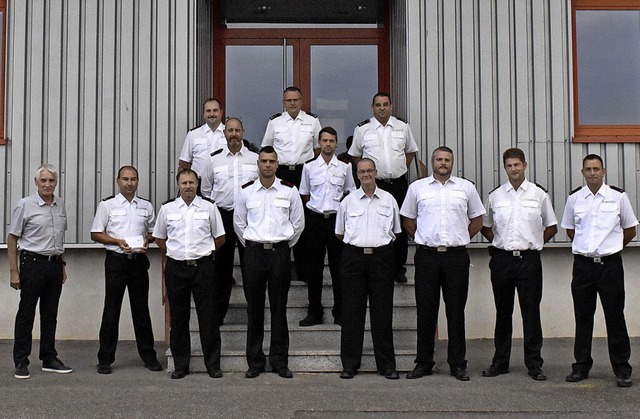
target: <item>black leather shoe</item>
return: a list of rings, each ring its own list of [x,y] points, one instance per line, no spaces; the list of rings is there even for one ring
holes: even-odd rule
[[[341,326],[342,326],[342,321],[341,317],[337,317],[335,318],[334,319],[334,324]]]
[[[482,376],[485,377],[494,377],[498,376],[502,374],[506,374],[510,373],[508,367],[502,367],[492,363],[489,367],[482,372]]]
[[[221,370],[219,369],[212,369],[214,370],[210,370],[208,373],[211,378],[215,378],[215,379],[224,377],[223,376],[223,374]]]
[[[451,375],[455,377],[457,380],[462,381],[469,381],[470,379],[465,368],[455,368],[455,369],[451,371]]]
[[[171,375],[171,379],[181,379],[185,377],[185,376],[189,374],[189,371],[175,370],[177,371],[173,371]]]
[[[293,378],[293,374],[291,370],[287,367],[283,367],[278,369],[273,369],[273,372],[277,373],[280,377],[290,379],[288,378]]]
[[[112,372],[111,366],[107,364],[99,364],[97,368],[97,372],[100,374],[111,374]]]
[[[343,370],[340,375],[340,378],[343,379],[350,379],[354,378],[357,373],[357,370],[349,369],[343,369]]]
[[[528,371],[528,374],[533,380],[538,381],[545,381],[547,378],[545,374],[543,372],[541,368],[533,368]]]
[[[260,373],[264,372],[264,368],[253,367],[249,367],[245,374],[245,377],[250,379],[258,377],[260,374]]]
[[[566,382],[573,382],[571,383],[579,382],[588,378],[588,373],[584,373],[579,371],[573,371],[572,373],[567,376],[566,377]]]
[[[158,371],[162,371],[163,369],[160,363],[156,360],[153,360],[155,361],[145,363],[144,367],[151,371],[157,372]]]
[[[407,283],[408,281],[408,280],[404,272],[398,272],[395,279],[395,282],[400,283]]]
[[[409,379],[416,379],[421,378],[424,376],[432,375],[433,373],[432,368],[419,364],[417,364],[413,370],[411,372],[407,373],[406,378]]]
[[[628,375],[624,374],[617,375],[616,382],[617,387],[626,388],[630,387],[634,384],[633,383],[631,379]]]
[[[320,317],[311,315],[307,315],[304,319],[299,322],[299,326],[303,327],[307,327],[316,325],[323,324],[323,319]]]
[[[385,371],[379,371],[380,375],[384,376],[386,379],[395,380],[399,379],[399,374],[394,370],[387,370]]]

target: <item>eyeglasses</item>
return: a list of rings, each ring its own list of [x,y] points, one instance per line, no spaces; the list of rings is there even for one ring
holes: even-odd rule
[[[357,174],[371,174],[377,171],[374,169],[367,169],[365,170],[359,170],[358,169]]]

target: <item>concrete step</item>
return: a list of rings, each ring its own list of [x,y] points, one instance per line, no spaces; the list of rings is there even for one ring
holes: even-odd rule
[[[395,300],[394,305],[393,316],[394,322],[416,320],[416,315],[415,300]],[[308,303],[305,301],[289,301],[287,305],[287,317],[290,324],[297,324],[301,320],[307,316]],[[224,324],[246,324],[248,320],[246,308],[246,303],[231,303]],[[333,306],[332,302],[327,302],[323,304],[324,308],[324,315],[323,319],[325,323],[333,323],[334,319],[331,311]],[[197,331],[197,316],[194,308],[192,308],[190,328]],[[271,314],[268,306],[265,310],[265,321],[269,322],[271,318]],[[367,322],[369,318],[369,310],[367,310]]]
[[[339,352],[341,328],[337,325],[331,324],[324,324],[311,327],[289,326],[290,350],[313,352],[317,348],[330,348]],[[233,325],[231,326],[222,326],[221,331],[223,356],[230,352],[237,351],[245,351],[247,325]],[[416,349],[416,322],[394,322],[393,326],[394,332],[394,347],[401,349]],[[190,331],[192,353],[201,351],[199,334],[197,330]],[[364,348],[373,348],[369,323],[365,323]],[[265,324],[264,350],[267,354],[271,337],[269,324]]]

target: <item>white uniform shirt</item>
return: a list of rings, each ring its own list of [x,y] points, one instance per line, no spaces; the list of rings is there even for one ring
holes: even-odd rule
[[[483,219],[483,226],[491,228],[494,234],[492,245],[503,250],[541,250],[545,244],[543,234],[546,227],[557,225],[557,220],[551,204],[550,196],[541,188],[525,179],[516,192],[510,182],[505,183],[491,192],[486,201],[486,213]]]
[[[344,236],[343,241],[348,244],[359,247],[378,247],[390,244],[401,231],[401,226],[397,202],[390,193],[376,187],[372,197],[367,196],[361,188],[348,195],[340,204],[336,218],[335,233]]]
[[[206,162],[201,181],[201,189],[203,196],[211,198],[216,204],[220,208],[227,210],[233,210],[235,206],[235,198],[242,185],[258,178],[258,170],[257,166],[258,156],[256,153],[250,151],[244,146],[234,155],[226,146],[212,153]]]
[[[35,194],[21,199],[12,213],[11,221],[8,232],[18,238],[17,243],[20,249],[49,256],[60,255],[64,252],[63,244],[65,232],[67,228],[67,219],[64,201],[60,198],[54,195],[52,205],[47,205],[37,192]]]
[[[105,233],[110,236],[117,239],[123,239],[126,237],[141,236],[146,239],[148,233],[153,231],[155,217],[155,213],[152,203],[135,195],[130,203],[120,192],[119,194],[101,201],[98,205],[91,229],[91,233]],[[106,249],[120,253],[124,253],[118,245],[106,244]]]
[[[189,206],[179,197],[164,204],[159,211],[155,227],[153,231],[153,236],[159,239],[166,239],[167,256],[175,260],[192,260],[210,255],[215,249],[214,239],[225,234],[220,214],[216,205],[209,201],[197,196]]]
[[[351,156],[369,158],[375,161],[378,179],[395,179],[401,177],[407,172],[406,155],[419,151],[408,124],[392,116],[384,127],[375,117],[358,125],[354,130],[352,147],[347,151]]]
[[[210,153],[220,148],[225,148],[227,143],[224,134],[224,124],[220,123],[216,130],[212,131],[206,123],[205,124],[188,132],[186,136],[182,150],[179,159],[192,164],[191,168],[201,177],[204,170],[204,164],[209,157]]]
[[[317,213],[333,213],[337,212],[341,199],[347,194],[355,190],[355,183],[353,178],[351,164],[347,164],[338,160],[335,154],[327,165],[324,159],[321,155],[312,161],[307,163],[303,166],[302,173],[301,182],[299,191],[301,195],[309,195],[310,198],[306,205],[309,209]]]
[[[234,228],[240,240],[244,246],[246,240],[264,243],[273,243],[288,241],[291,248],[297,242],[304,228],[305,223],[302,202],[296,187],[282,184],[281,180],[276,178],[272,186],[268,188],[264,187],[259,179],[252,183],[241,188],[237,195],[236,205],[234,213]]]
[[[470,241],[468,227],[470,220],[484,214],[485,210],[480,198],[473,184],[465,179],[452,176],[443,184],[432,176],[418,180],[409,185],[408,191],[400,212],[402,216],[416,220],[417,227],[415,235],[415,243],[432,247],[444,246],[449,247],[466,246]]]
[[[607,256],[621,251],[623,247],[623,229],[636,226],[638,222],[634,214],[627,193],[617,191],[604,183],[595,195],[585,186],[569,195],[562,220],[561,226],[566,229],[575,229],[575,234],[572,244],[572,253],[590,257]]]
[[[273,116],[272,116],[267,125],[266,131],[263,138],[261,146],[273,146],[278,155],[278,161],[281,166],[294,165],[299,165],[314,157],[314,148],[319,148],[318,140],[321,127],[319,119],[301,110],[294,120],[287,111]]]

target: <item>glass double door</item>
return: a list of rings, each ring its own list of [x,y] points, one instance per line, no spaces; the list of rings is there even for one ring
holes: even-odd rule
[[[360,121],[371,116],[371,100],[376,91],[388,89],[388,77],[382,77],[380,45],[377,40],[357,39],[323,39],[277,38],[272,39],[258,38],[228,39],[224,46],[224,75],[224,104],[226,117],[239,117],[243,122],[245,129],[245,137],[259,147],[270,115],[283,111],[282,92],[288,86],[294,85],[302,89],[303,97],[303,109],[317,114],[323,127],[332,126],[338,132],[339,144],[338,152],[344,151],[346,138],[352,135],[355,127]]]

